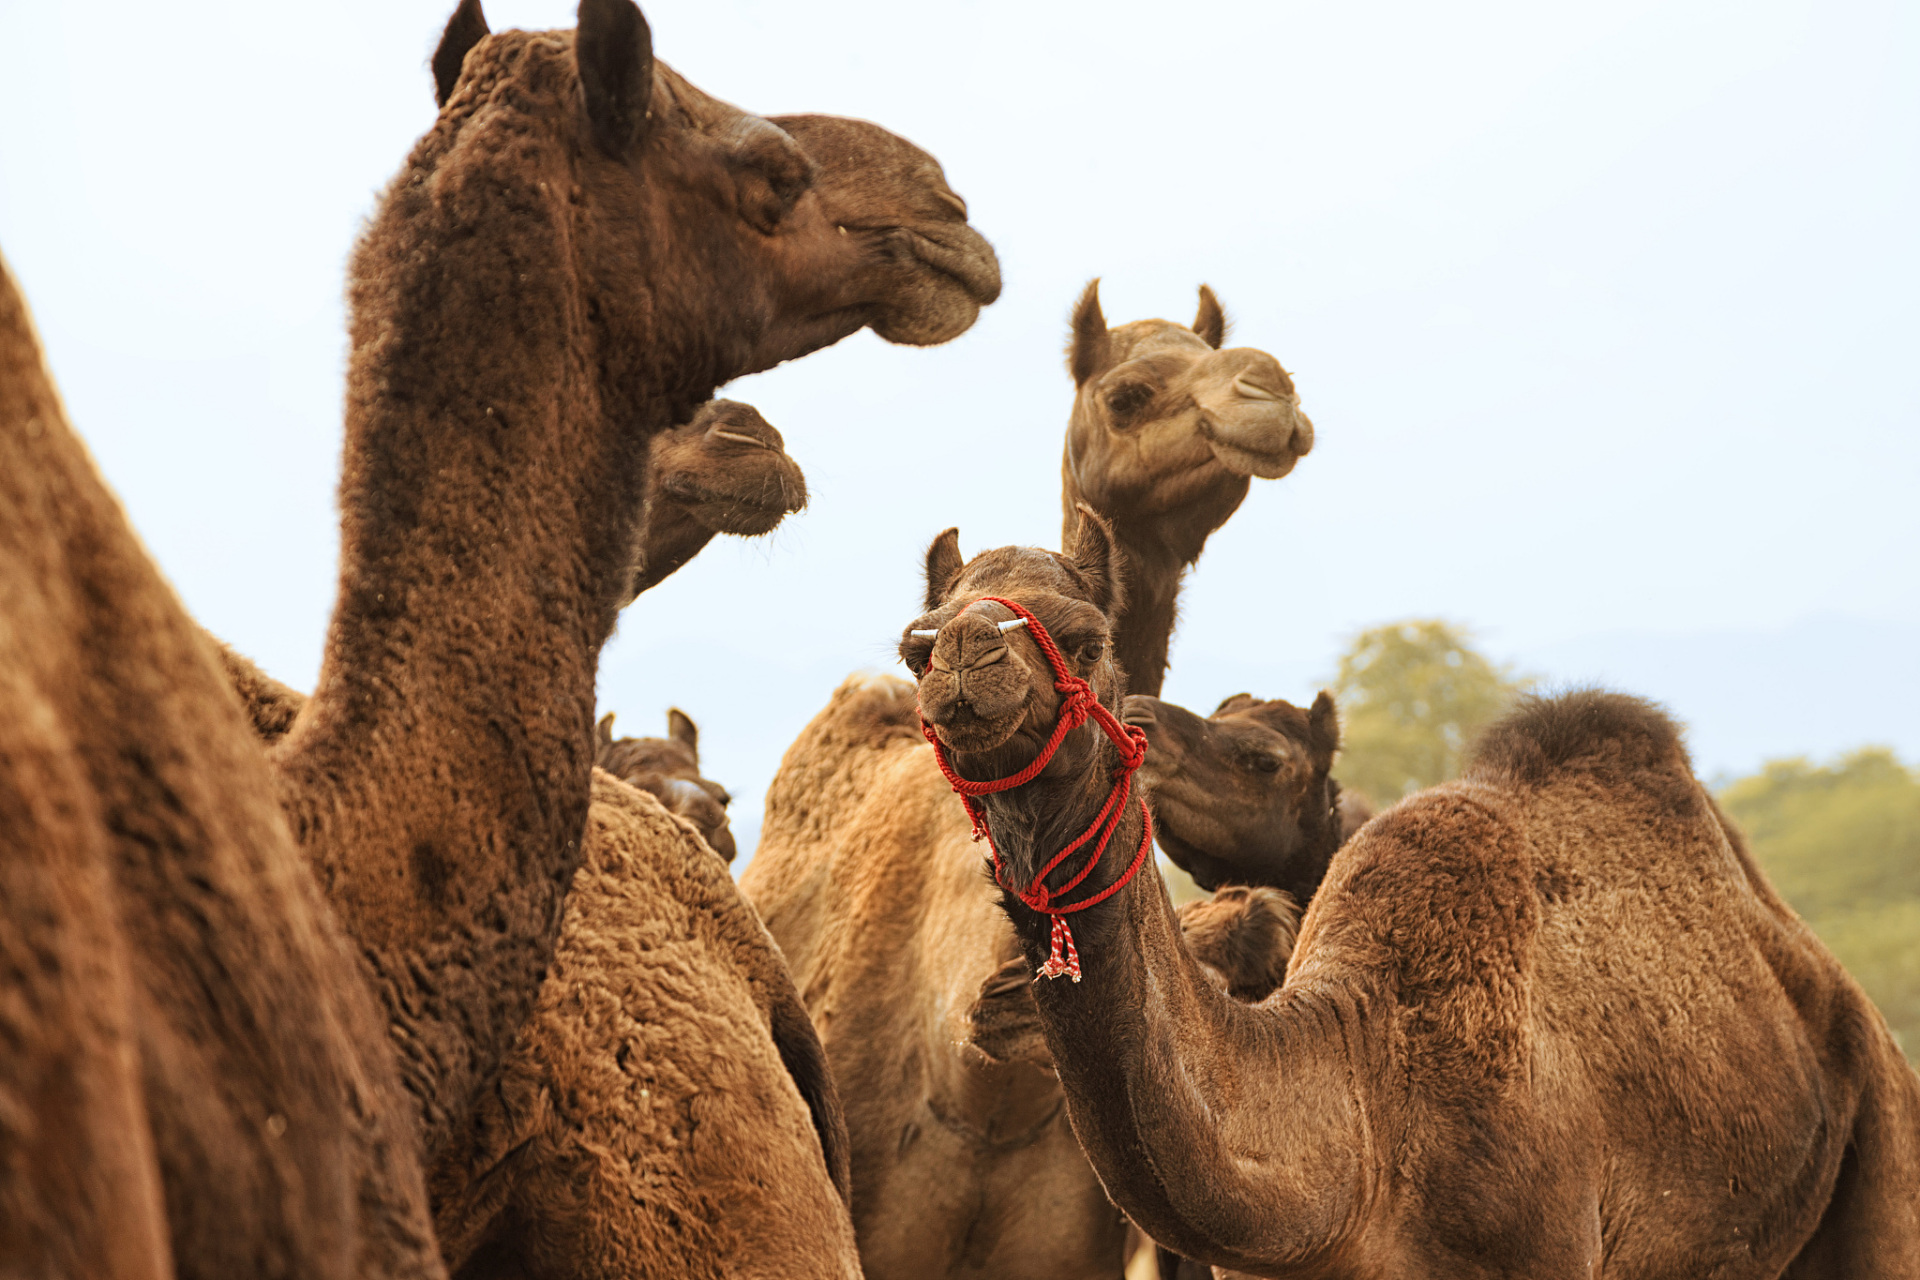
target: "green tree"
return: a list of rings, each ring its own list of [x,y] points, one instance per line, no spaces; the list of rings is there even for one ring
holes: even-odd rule
[[[1769,878],[1861,984],[1883,1012],[1910,1059],[1920,1056],[1920,777],[1884,748],[1863,748],[1830,766],[1818,767],[1803,759],[1770,762],[1758,773],[1730,784],[1719,794],[1725,809],[1747,834],[1757,860]]]
[[[1478,652],[1467,629],[1441,620],[1413,619],[1366,630],[1354,638],[1341,658],[1333,687],[1342,715],[1343,750],[1334,774],[1343,786],[1355,788],[1377,803],[1390,804],[1408,793],[1456,776],[1475,733],[1507,709],[1526,683]]]

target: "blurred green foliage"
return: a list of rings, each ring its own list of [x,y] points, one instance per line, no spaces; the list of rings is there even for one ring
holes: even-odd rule
[[[1343,787],[1358,789],[1377,804],[1392,804],[1407,794],[1456,776],[1476,732],[1507,709],[1526,682],[1478,652],[1467,629],[1441,620],[1415,618],[1367,630],[1355,637],[1341,658],[1332,689],[1341,712],[1343,749],[1334,774]]]
[[[1724,807],[1747,834],[1757,859],[1770,879],[1861,984],[1883,1012],[1910,1059],[1920,1059],[1920,777],[1884,748],[1865,748],[1822,768],[1801,759],[1770,762],[1758,773],[1728,785],[1718,795]]]

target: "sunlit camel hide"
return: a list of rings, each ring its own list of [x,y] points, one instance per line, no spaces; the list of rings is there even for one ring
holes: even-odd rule
[[[1073,920],[1085,981],[1037,983],[1036,1004],[1079,1138],[1116,1202],[1153,1237],[1186,1256],[1258,1276],[1913,1276],[1920,1273],[1920,1085],[1863,993],[1776,895],[1695,777],[1673,724],[1652,705],[1620,695],[1584,692],[1530,701],[1486,735],[1462,779],[1415,795],[1374,819],[1338,852],[1304,920],[1283,987],[1251,1008],[1221,994],[1182,944],[1163,886],[1142,876]],[[930,609],[910,622],[901,655],[920,676],[919,703],[964,777],[1001,777],[1029,762],[1057,716],[1054,676],[1025,630],[1007,634],[998,660],[982,669],[981,630],[1008,611],[981,596],[1010,597],[1035,614],[1109,707],[1119,707],[1124,678],[1102,645],[1117,621],[1113,544],[1090,519],[1071,555],[1003,547],[954,570],[940,554],[929,559]],[[1076,730],[1043,778],[980,801],[1012,883],[1022,884],[1096,809],[1118,757],[1105,740]],[[1048,920],[1009,897],[1003,903],[1032,964],[1048,952]],[[1114,838],[1139,839],[1136,816]]]

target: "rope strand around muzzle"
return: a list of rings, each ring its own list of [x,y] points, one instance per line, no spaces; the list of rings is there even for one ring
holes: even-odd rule
[[[1055,901],[1076,889],[1099,864],[1130,799],[1132,776],[1145,760],[1148,744],[1143,730],[1122,723],[1100,702],[1088,682],[1072,673],[1046,629],[1031,612],[1010,599],[988,596],[979,600],[1001,604],[1019,616],[1055,672],[1054,687],[1063,697],[1058,720],[1050,738],[1033,761],[1012,776],[984,781],[967,780],[958,775],[934,729],[921,717],[921,730],[934,749],[936,762],[969,813],[976,841],[986,839],[991,853],[995,881],[1031,909],[1051,916],[1050,953],[1035,979],[1067,976],[1077,984],[1083,976],[1078,953],[1066,915],[1097,905],[1126,885],[1141,868],[1152,845],[1152,818],[1144,799],[1138,801],[1143,820],[1142,840],[1130,865],[1111,885],[1081,900],[1063,904]],[[1033,780],[1049,763],[1069,733],[1091,719],[1104,731],[1122,755],[1107,800],[1089,827],[1042,866],[1025,890],[1006,884],[1001,857],[975,797],[1014,789]],[[1050,890],[1045,878],[1097,834],[1099,838],[1084,866],[1062,886]]]

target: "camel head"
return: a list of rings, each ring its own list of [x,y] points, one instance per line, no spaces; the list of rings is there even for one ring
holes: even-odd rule
[[[1282,478],[1312,449],[1314,433],[1290,376],[1272,355],[1254,348],[1223,348],[1228,320],[1210,288],[1201,285],[1199,311],[1191,327],[1159,319],[1136,321],[1110,329],[1101,310],[1097,278],[1087,286],[1073,310],[1067,361],[1077,389],[1066,441],[1065,469],[1081,498],[1114,520],[1193,511],[1204,524],[1199,541],[1226,520],[1246,494],[1250,477]]]
[[[1140,777],[1150,797],[1159,846],[1202,887],[1211,890],[1223,884],[1263,885],[1285,889],[1303,904],[1311,897],[1342,838],[1337,785],[1329,776],[1340,740],[1334,700],[1323,690],[1307,711],[1281,700],[1260,701],[1245,693],[1228,699],[1208,718],[1156,698],[1135,695],[1126,700],[1124,719],[1147,732],[1150,747]]]
[[[1298,932],[1300,909],[1291,896],[1278,888],[1237,886],[1222,887],[1210,897],[1183,904],[1176,913],[1185,943],[1217,987],[1245,1004],[1258,1002],[1282,983]]]
[[[651,443],[648,505],[670,502],[708,532],[750,537],[769,533],[787,515],[802,510],[808,500],[802,470],[784,450],[783,437],[751,406],[726,399],[705,403],[691,421],[656,436]]]
[[[732,798],[723,786],[700,775],[698,764],[698,730],[691,718],[677,708],[668,710],[668,738],[613,738],[613,713],[605,714],[596,727],[596,765],[638,789],[654,795],[672,813],[690,823],[724,861],[731,863],[737,853],[726,810]]]
[[[657,347],[682,379],[720,382],[806,354],[869,326],[891,342],[932,345],[958,336],[1000,292],[999,266],[990,245],[967,224],[965,202],[948,187],[938,162],[919,148],[868,122],[812,115],[765,119],[709,96],[654,57],[649,23],[632,0],[581,0],[576,32],[489,32],[478,0],[462,0],[432,60],[441,112],[438,145],[457,153],[462,132],[512,114],[512,129],[559,133],[572,172],[538,190],[570,203],[587,320],[603,329],[610,347]]]
[[[1116,710],[1125,682],[1110,643],[1113,620],[1122,602],[1119,555],[1109,526],[1096,513],[1083,509],[1074,546],[1065,554],[1027,547],[1002,547],[962,561],[955,528],[935,538],[927,553],[925,612],[908,627],[900,646],[901,658],[918,679],[920,711],[964,775],[984,778],[1018,771],[1034,759],[1053,731],[1062,702],[1053,668],[1029,631],[1008,608],[982,598],[993,595],[1017,601],[1045,626],[1071,672],[1087,681],[1102,704]],[[1073,731],[1040,777],[1063,777],[1083,768],[1104,740],[1084,725]]]

